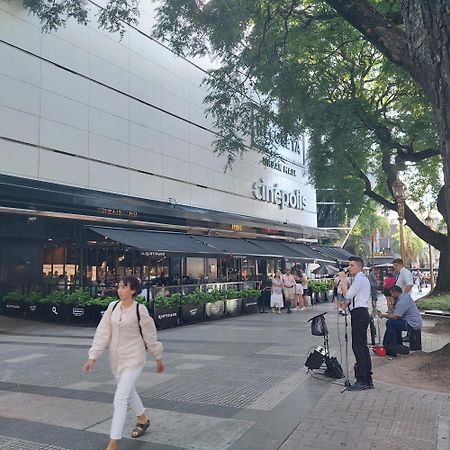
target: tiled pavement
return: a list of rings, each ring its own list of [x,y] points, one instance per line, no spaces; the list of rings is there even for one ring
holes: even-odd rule
[[[337,321],[331,305],[324,304],[307,313],[254,315],[161,331],[159,337],[165,348],[166,373],[157,376],[150,361],[139,381],[138,389],[152,417],[152,426],[142,440],[123,439],[120,449],[246,449],[271,450],[349,448],[398,449],[402,448],[447,450],[449,442],[450,396],[377,383],[375,390],[358,393],[341,393],[341,385],[315,379],[305,372],[304,364],[309,348],[321,344],[321,338],[311,336],[307,319],[319,312],[328,311],[331,348],[340,360],[337,333],[343,339],[343,323]],[[110,424],[114,386],[109,370],[106,355],[98,361],[93,373],[87,377],[81,370],[94,330],[15,320],[0,317],[0,449],[45,449],[89,450],[105,448]],[[432,350],[443,342],[424,335],[425,350]],[[126,434],[131,429],[133,420],[130,415],[126,427]]]

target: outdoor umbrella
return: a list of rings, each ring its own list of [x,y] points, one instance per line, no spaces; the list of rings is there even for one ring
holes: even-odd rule
[[[327,275],[331,276],[336,274],[338,271],[338,269],[332,266],[328,265],[324,265],[317,268],[312,271],[315,275]]]

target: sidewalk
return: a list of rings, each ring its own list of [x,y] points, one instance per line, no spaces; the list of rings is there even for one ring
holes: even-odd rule
[[[341,385],[312,378],[303,366],[309,349],[322,344],[321,337],[311,336],[308,318],[327,311],[331,350],[339,356],[338,332],[343,345],[343,322],[338,322],[333,305],[322,304],[307,312],[297,312],[291,315],[260,314],[160,331],[159,338],[165,347],[164,358],[167,369],[163,375],[155,374],[154,363],[150,361],[139,381],[138,390],[152,418],[152,426],[140,441],[128,438],[134,419],[129,415],[120,449],[127,450],[147,449],[246,450],[368,448],[380,449],[401,448],[449,450],[450,437],[438,440],[438,434],[449,434],[450,395],[415,390],[377,383],[374,390],[355,393],[341,392]],[[10,319],[0,315],[0,449],[69,450],[105,449],[112,413],[112,401],[115,387],[109,369],[106,355],[99,360],[92,375],[87,376],[81,371],[94,332],[91,328],[69,327]]]

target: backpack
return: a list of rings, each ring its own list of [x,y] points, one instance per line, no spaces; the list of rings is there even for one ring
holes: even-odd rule
[[[139,303],[136,303],[136,312],[138,320],[138,324],[140,333],[143,340],[144,341],[145,349],[148,350],[147,346],[144,339],[141,326],[140,323],[140,316],[139,307]],[[120,300],[116,302],[112,309],[112,313],[113,312],[120,302]]]
[[[343,370],[336,357],[326,357],[325,361],[327,368],[324,373],[325,376],[336,379],[340,379],[344,377],[344,375]]]

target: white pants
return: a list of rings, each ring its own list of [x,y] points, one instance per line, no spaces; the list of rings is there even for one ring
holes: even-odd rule
[[[121,439],[126,417],[128,404],[130,405],[135,415],[140,416],[145,413],[145,409],[135,389],[135,385],[144,367],[139,368],[131,371],[125,371],[114,378],[116,378],[117,386],[114,398],[114,412],[111,427],[110,439]]]

